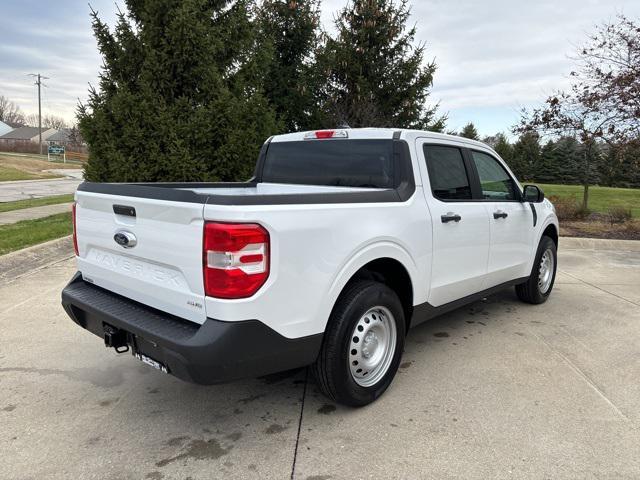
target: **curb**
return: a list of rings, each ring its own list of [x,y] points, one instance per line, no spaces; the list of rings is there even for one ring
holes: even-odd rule
[[[559,250],[609,250],[635,252],[640,252],[640,241],[636,240],[599,239],[593,238],[565,237],[561,236],[559,242]]]
[[[0,284],[4,284],[9,283],[23,276],[42,269],[60,262],[74,257],[72,235],[68,236],[46,242],[19,250],[0,256]]]

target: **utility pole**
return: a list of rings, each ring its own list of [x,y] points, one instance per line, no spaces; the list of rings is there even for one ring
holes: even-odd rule
[[[37,78],[35,83],[38,87],[38,118],[39,140],[39,151],[42,156],[42,126],[41,103],[41,87],[43,79],[48,79],[49,77],[42,76],[39,72],[38,74],[30,74],[28,75]]]

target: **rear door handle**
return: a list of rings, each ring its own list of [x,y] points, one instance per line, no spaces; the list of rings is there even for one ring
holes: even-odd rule
[[[451,221],[457,222],[461,221],[461,217],[460,215],[449,212],[445,215],[442,215],[441,218],[442,223],[447,223]]]
[[[499,210],[493,213],[493,215],[494,219],[507,218],[508,216],[509,215],[505,212]]]

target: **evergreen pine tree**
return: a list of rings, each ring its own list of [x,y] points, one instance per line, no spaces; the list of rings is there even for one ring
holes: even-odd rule
[[[598,184],[600,180],[600,170],[603,157],[602,150],[596,140],[589,140],[586,142],[580,143],[578,152],[579,156],[579,168],[577,178],[581,179],[581,184],[588,188],[588,185],[593,184]]]
[[[622,163],[623,163],[621,178],[616,186],[623,186],[629,188],[640,188],[640,139],[636,141],[627,143],[624,147],[622,153],[623,159]]]
[[[513,167],[517,177],[524,181],[536,181],[535,176],[538,170],[538,166],[540,161],[540,150],[539,135],[532,131],[528,131],[522,134],[514,146]]]
[[[469,123],[465,125],[459,134],[459,136],[470,139],[475,140],[479,140],[479,136],[477,130],[475,126],[472,122],[469,122]]]
[[[428,129],[442,131],[445,119],[436,117],[436,108],[427,104],[436,66],[434,62],[424,64],[425,48],[423,44],[414,47],[415,27],[407,29],[406,25],[410,12],[407,0],[352,0],[339,14],[335,21],[337,33],[334,39],[329,37],[318,59],[320,71],[327,77],[326,83],[319,93],[318,98],[323,99],[323,106],[327,117],[326,126],[347,122],[352,127],[392,127]]]
[[[556,143],[550,139],[541,149],[538,173],[536,175],[536,181],[543,183],[558,183],[558,177],[556,157]]]
[[[269,50],[269,56],[263,66],[265,95],[273,107],[285,131],[307,130],[321,127],[314,96],[319,80],[313,61],[320,40],[319,21],[319,0],[264,0],[258,10],[257,21],[260,31],[262,47]]]
[[[509,141],[506,136],[502,133],[498,133],[495,137],[493,147],[496,152],[507,164],[513,171],[513,166],[514,156],[513,145]]]
[[[89,159],[85,174],[90,181],[190,181],[243,180],[251,175],[261,143],[278,128],[273,113],[256,82],[259,70],[256,43],[246,1],[176,0],[126,0],[127,13],[120,13],[113,31],[93,12],[93,30],[104,61],[98,89],[92,88],[86,105],[80,105],[78,111],[80,129],[89,146]]]
[[[611,145],[603,151],[603,158],[600,168],[601,184],[609,186],[631,188],[640,188],[640,141],[630,142],[625,144]]]
[[[579,144],[575,138],[566,136],[559,139],[555,142],[555,146],[553,158],[554,170],[557,183],[572,184],[579,184],[580,174],[579,149]]]

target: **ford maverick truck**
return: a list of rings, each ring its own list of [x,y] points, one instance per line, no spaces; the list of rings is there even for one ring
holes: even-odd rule
[[[458,137],[422,131],[383,129],[335,129],[277,135],[264,142],[252,179],[244,183],[82,183],[77,190],[73,212],[77,272],[62,293],[62,305],[73,321],[119,352],[129,351],[147,365],[187,381],[210,384],[311,365],[322,391],[337,402],[358,407],[372,402],[386,390],[396,374],[409,328],[506,287],[514,287],[521,301],[542,304],[552,292],[556,270],[559,225],[553,206],[536,185],[521,186],[502,159],[486,144]]]

